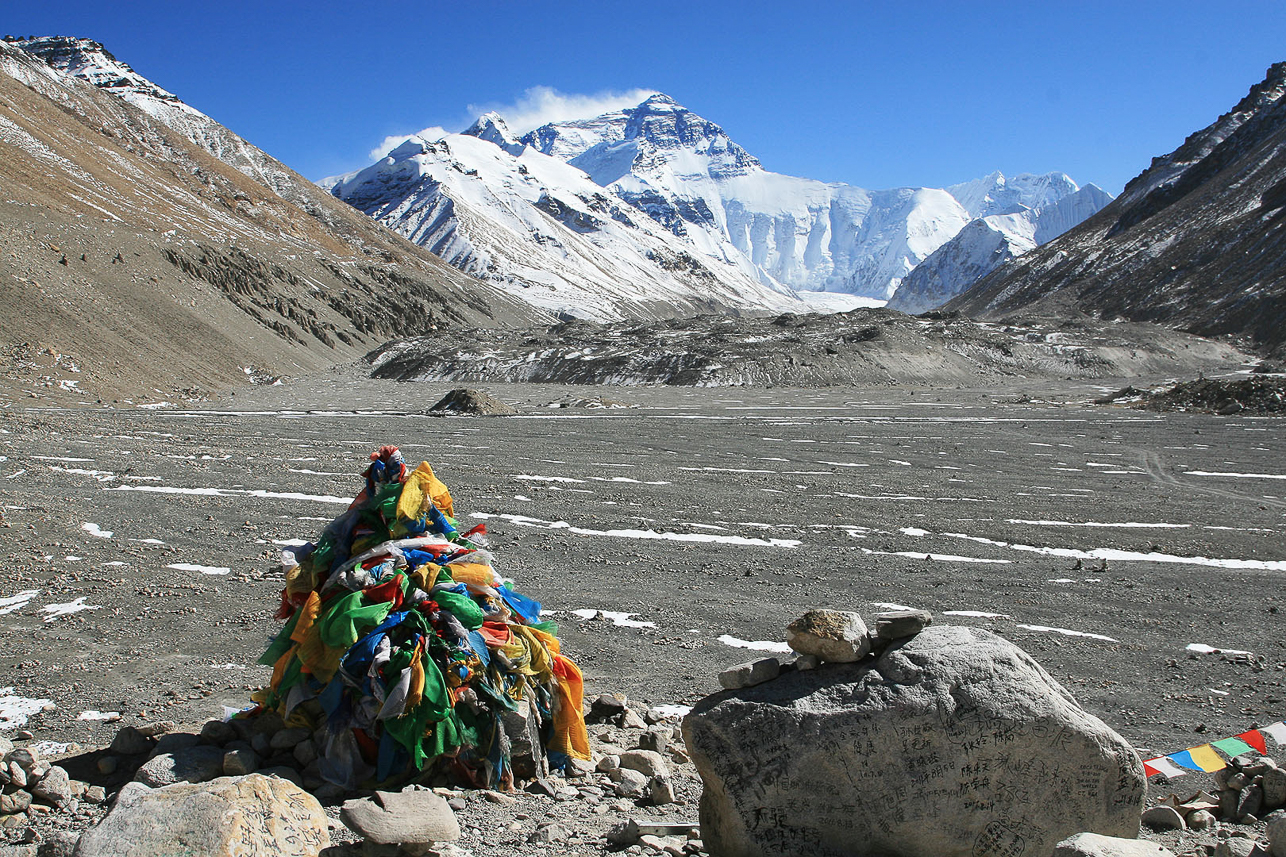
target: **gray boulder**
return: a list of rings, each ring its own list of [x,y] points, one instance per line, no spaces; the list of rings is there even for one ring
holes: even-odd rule
[[[1057,843],[1052,857],[1174,857],[1173,852],[1154,842],[1130,838],[1115,837],[1083,832]]]
[[[1266,833],[1268,838],[1270,854],[1274,857],[1286,857],[1286,813],[1276,812],[1268,816]]]
[[[1047,857],[1057,842],[1082,830],[1125,837],[1137,834],[1145,790],[1143,766],[1127,742],[1086,711],[1025,652],[989,631],[956,626],[931,627],[869,661],[787,674],[773,682],[704,699],[683,721],[684,736],[705,788],[700,803],[702,837],[708,852],[729,857],[798,853],[828,857],[897,854],[901,857],[943,857],[947,855]]]
[[[208,745],[196,745],[172,754],[166,753],[152,757],[138,769],[134,779],[151,788],[156,788],[182,782],[202,783],[223,775],[224,751],[220,748]]]
[[[340,817],[345,825],[369,841],[380,844],[418,844],[434,842],[452,842],[460,838],[461,831],[453,811],[445,799],[430,791],[417,790],[405,792],[392,792],[376,791],[372,797],[350,800],[342,805]]]
[[[135,783],[122,790],[112,810],[100,824],[84,832],[76,849],[76,857],[160,857],[179,854],[199,854],[205,857],[231,857],[252,854],[271,854],[286,857],[315,857],[330,844],[326,815],[316,799],[287,781],[255,774],[239,778],[224,777],[205,784],[183,783],[152,790]]]
[[[815,655],[825,662],[842,663],[858,661],[872,650],[872,643],[868,629],[861,616],[855,612],[819,609],[809,611],[791,623],[787,629],[787,642],[791,649],[803,655]]]

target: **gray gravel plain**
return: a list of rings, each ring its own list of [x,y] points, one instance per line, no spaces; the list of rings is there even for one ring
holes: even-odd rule
[[[1089,403],[1121,382],[1015,385],[1004,389],[711,389],[488,386],[487,391],[520,409],[519,417],[436,417],[424,413],[450,386],[373,381],[347,370],[275,387],[251,388],[192,410],[6,408],[0,437],[1,551],[9,566],[0,599],[0,692],[53,703],[24,726],[39,740],[103,747],[121,724],[164,718],[195,725],[247,701],[269,672],[254,662],[274,632],[282,543],[314,537],[357,491],[368,452],[383,444],[399,444],[411,464],[427,459],[450,487],[463,523],[486,523],[500,567],[559,619],[564,650],[582,666],[590,693],[617,691],[650,704],[688,704],[717,689],[718,670],[764,654],[729,642],[782,642],[786,624],[807,608],[825,606],[872,614],[895,604],[929,609],[939,622],[985,626],[1016,642],[1144,755],[1172,752],[1286,718],[1286,644],[1281,623],[1286,565],[1286,457],[1281,419],[1150,413]],[[617,611],[650,627],[579,618],[572,610]],[[84,712],[120,712],[121,722],[86,721]],[[1189,643],[1246,652],[1197,654]],[[585,407],[599,396],[624,407]],[[59,616],[55,604],[83,607]]]

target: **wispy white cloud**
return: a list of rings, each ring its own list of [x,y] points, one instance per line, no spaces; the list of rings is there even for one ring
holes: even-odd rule
[[[432,126],[412,134],[387,136],[380,144],[370,151],[369,156],[373,161],[382,159],[390,152],[408,140],[419,138],[428,141],[435,141],[444,137],[450,132],[439,126]]]
[[[528,89],[513,104],[499,104],[469,105],[468,110],[474,116],[490,111],[499,113],[513,132],[519,134],[532,130],[549,122],[591,118],[615,110],[634,106],[657,92],[649,89],[634,89],[622,92],[604,91],[592,94],[564,93],[548,86],[536,86]]]
[[[535,86],[528,89],[512,103],[469,104],[467,114],[473,118],[492,111],[501,114],[512,133],[525,133],[549,122],[591,118],[612,111],[634,106],[657,92],[655,90],[638,88],[625,91],[603,91],[591,94],[564,93],[547,86]],[[394,149],[406,141],[418,138],[428,141],[438,140],[453,132],[441,126],[432,126],[414,133],[388,136],[368,153],[370,158],[374,162],[385,157]],[[463,130],[464,124],[455,130]]]

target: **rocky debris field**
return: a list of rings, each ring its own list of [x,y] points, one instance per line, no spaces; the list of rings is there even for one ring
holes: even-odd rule
[[[1228,416],[1242,413],[1257,416],[1286,414],[1286,376],[1255,376],[1236,380],[1220,379],[1202,379],[1178,384],[1163,390],[1146,393],[1141,396],[1137,406],[1156,411],[1190,411]]]
[[[884,309],[861,309],[829,315],[785,313],[774,318],[737,318],[710,316],[679,320],[601,324],[576,320],[545,328],[518,330],[480,329],[391,341],[369,355],[374,377],[401,380],[623,385],[806,387],[901,384],[995,384],[1019,376],[1065,379],[1165,373],[1190,374],[1227,368],[1248,359],[1227,344],[1144,324],[1114,324],[1087,320],[978,323],[953,313],[929,313],[915,317]]]
[[[199,409],[62,409],[6,407],[0,437],[0,479],[4,487],[0,547],[10,567],[0,594],[0,733],[88,785],[75,810],[89,822],[103,813],[89,796],[103,756],[121,729],[172,720],[175,732],[196,734],[269,680],[256,660],[276,632],[280,549],[315,535],[357,491],[369,451],[396,442],[411,462],[428,459],[452,490],[462,521],[487,524],[497,562],[558,621],[563,648],[584,669],[589,697],[620,693],[645,712],[693,704],[720,689],[719,672],[785,648],[786,626],[810,608],[825,606],[871,614],[904,607],[931,610],[936,622],[988,629],[1024,648],[1080,702],[1148,758],[1227,737],[1286,717],[1286,646],[1279,632],[1286,506],[1277,420],[1242,414],[1153,413],[1091,405],[1124,383],[1019,383],[1000,389],[614,389],[610,408],[573,386],[487,385],[486,392],[519,411],[511,417],[431,417],[424,413],[451,385],[394,383],[340,372],[277,386],[261,386]],[[570,832],[543,853],[593,853],[605,847],[609,820],[637,816],[689,823],[695,819],[695,778],[676,762],[675,803],[614,810],[616,784],[597,770],[568,788],[600,787],[599,803],[520,793],[504,808],[479,793],[458,794],[464,849],[496,856],[540,848],[527,840],[548,819]],[[1149,801],[1217,790],[1209,775],[1194,773],[1163,784],[1154,776]],[[595,743],[627,749],[649,729],[591,726]],[[25,821],[6,834],[22,839]],[[74,765],[96,753],[88,771]]]

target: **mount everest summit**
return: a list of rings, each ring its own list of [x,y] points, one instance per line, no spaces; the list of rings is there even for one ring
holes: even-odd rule
[[[1095,213],[1112,198],[1092,184],[1081,188],[1064,174],[1005,176],[999,173],[945,189],[903,188],[876,191],[772,173],[716,125],[658,93],[636,106],[588,119],[550,123],[518,137],[497,113],[485,114],[466,131],[436,140],[411,139],[368,168],[321,182],[332,193],[457,266],[555,313],[598,320],[695,309],[799,310],[796,294],[831,292],[918,311],[946,301],[1007,260],[1050,239]],[[947,252],[926,286],[895,298],[904,278],[946,245]]]

